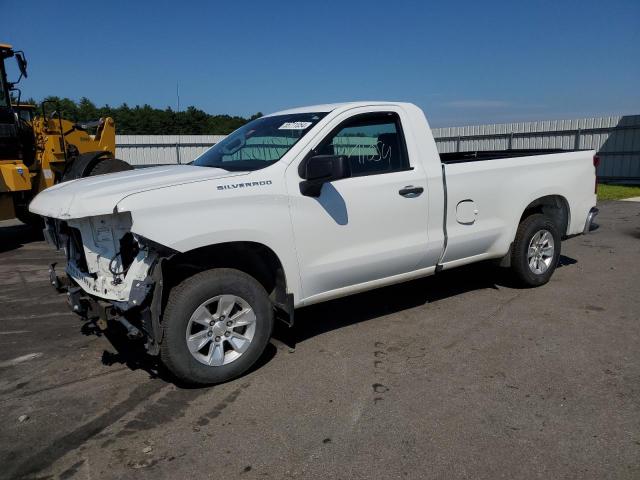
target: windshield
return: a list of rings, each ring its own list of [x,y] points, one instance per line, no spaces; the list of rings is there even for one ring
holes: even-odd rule
[[[223,168],[228,171],[250,171],[262,169],[277,162],[327,113],[304,113],[280,115],[264,117],[252,121],[232,133],[197,158],[192,164],[196,166]]]

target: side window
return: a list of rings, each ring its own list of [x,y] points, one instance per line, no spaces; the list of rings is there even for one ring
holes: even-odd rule
[[[397,114],[391,112],[387,113],[363,114],[350,119],[341,125],[326,139],[322,143],[316,151],[317,155],[343,155],[348,158],[351,168],[352,176],[358,176],[385,173],[409,169],[409,164],[406,151],[406,146],[399,118]]]

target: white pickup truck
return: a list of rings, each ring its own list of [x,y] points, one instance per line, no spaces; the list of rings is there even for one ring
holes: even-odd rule
[[[431,274],[458,266],[489,259],[500,259],[525,286],[546,284],[558,263],[561,239],[589,231],[596,213],[594,151],[536,151],[474,152],[439,154],[424,113],[413,104],[389,102],[357,102],[290,109],[251,121],[202,154],[190,165],[161,166],[70,181],[46,189],[31,202],[30,211],[45,217],[47,240],[67,252],[66,279],[61,280],[51,266],[51,283],[67,290],[72,310],[104,327],[114,320],[125,326],[130,336],[143,339],[149,352],[156,355],[178,378],[196,383],[217,383],[243,374],[260,356],[268,343],[275,318],[292,324],[295,308]]]

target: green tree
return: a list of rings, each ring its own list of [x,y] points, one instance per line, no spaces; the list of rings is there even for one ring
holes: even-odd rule
[[[91,121],[96,120],[99,116],[97,113],[97,109],[94,103],[87,98],[83,96],[77,104],[77,113],[80,121]]]
[[[260,111],[248,118],[226,115],[211,115],[193,106],[179,112],[174,111],[170,106],[165,109],[155,108],[147,104],[131,107],[125,103],[115,108],[107,104],[98,108],[90,99],[83,97],[77,102],[71,99],[54,96],[48,96],[39,105],[33,98],[24,103],[36,103],[40,110],[43,102],[47,101],[46,108],[47,114],[57,111],[66,119],[76,122],[86,122],[109,116],[115,120],[117,134],[146,135],[178,134],[185,135],[227,134],[243,125],[248,121],[261,117],[263,115]]]

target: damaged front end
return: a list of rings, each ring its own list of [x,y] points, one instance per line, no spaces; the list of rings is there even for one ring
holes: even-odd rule
[[[162,296],[162,261],[174,252],[131,232],[132,221],[129,212],[65,220],[45,219],[45,237],[55,248],[64,250],[67,258],[66,279],[61,279],[56,272],[54,263],[50,268],[51,284],[59,290],[66,290],[71,309],[85,319],[95,322],[104,331],[110,321],[117,321],[125,328],[129,337],[145,339],[147,351],[154,355],[158,353],[161,339],[160,317]]]

